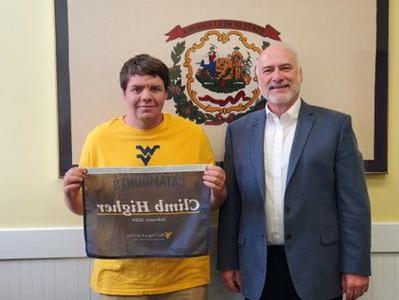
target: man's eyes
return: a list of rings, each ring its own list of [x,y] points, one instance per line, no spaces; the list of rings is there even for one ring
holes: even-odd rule
[[[282,66],[277,69],[280,71],[290,71],[292,70],[292,66]],[[275,69],[271,68],[270,69],[268,68],[264,69],[263,72],[264,74],[268,74],[273,73]]]
[[[133,86],[131,89],[132,92],[139,93],[143,91],[144,89],[144,87],[137,86]],[[153,86],[155,87],[150,87],[150,91],[153,92],[159,92],[163,91],[163,88],[160,86]]]
[[[162,87],[158,86],[154,87],[151,87],[151,91],[156,92],[158,92],[163,91]]]
[[[135,87],[135,86],[131,88],[132,93],[133,92],[137,92],[135,93],[141,92],[143,88],[141,87]]]
[[[288,71],[292,69],[292,67],[290,66],[285,66],[281,68],[281,70]]]

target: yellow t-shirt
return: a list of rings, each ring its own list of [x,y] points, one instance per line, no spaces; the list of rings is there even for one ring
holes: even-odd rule
[[[147,130],[135,129],[125,124],[122,117],[114,118],[98,126],[88,135],[82,151],[80,162],[81,167],[150,166],[213,163],[214,157],[208,140],[202,128],[191,122],[176,116],[165,114],[161,124],[154,128]],[[92,270],[91,285],[92,289],[99,293],[111,295],[139,295],[162,294],[208,284],[210,280],[210,266],[209,255],[189,258],[151,258],[129,259],[96,259]]]

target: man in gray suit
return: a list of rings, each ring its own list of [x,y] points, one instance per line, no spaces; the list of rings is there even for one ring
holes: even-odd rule
[[[295,51],[284,44],[274,44],[263,51],[258,58],[256,68],[259,88],[267,103],[265,110],[254,112],[230,124],[227,130],[226,139],[225,169],[227,176],[228,199],[224,204],[220,212],[218,238],[218,267],[222,272],[222,278],[226,287],[232,291],[242,293],[247,299],[310,300],[342,299],[343,292],[348,300],[356,299],[367,291],[370,272],[370,207],[364,175],[363,163],[352,128],[350,116],[331,110],[310,105],[300,99],[300,86],[302,82],[302,71]]]

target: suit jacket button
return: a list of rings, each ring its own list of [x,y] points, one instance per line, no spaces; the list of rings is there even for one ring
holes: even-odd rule
[[[290,207],[286,205],[284,211],[285,209],[285,213],[288,214],[290,213]]]
[[[285,238],[287,239],[285,240],[291,240],[292,238],[292,234],[286,234]]]

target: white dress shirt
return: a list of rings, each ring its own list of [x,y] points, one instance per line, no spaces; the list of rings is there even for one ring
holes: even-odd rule
[[[290,108],[290,109],[279,117],[268,109],[266,104],[266,112],[267,116],[265,125],[264,152],[265,185],[266,189],[265,212],[267,221],[266,226],[269,245],[284,245],[284,198],[289,160],[297,122],[301,102],[299,98]]]

